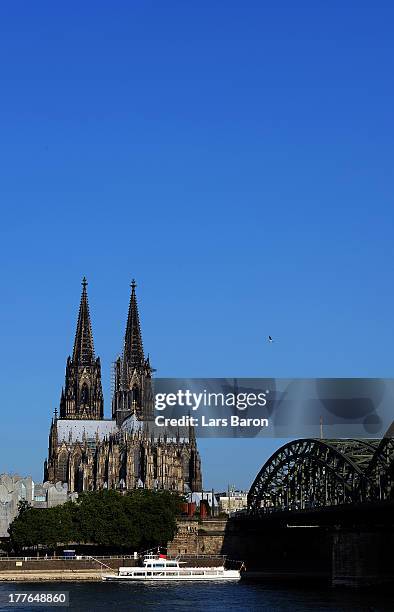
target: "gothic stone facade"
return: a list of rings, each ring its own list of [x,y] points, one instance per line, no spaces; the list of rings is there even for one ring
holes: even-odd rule
[[[112,419],[105,419],[100,359],[95,356],[87,293],[87,283],[84,279],[72,357],[68,357],[66,367],[65,386],[61,393],[59,416],[56,409],[50,428],[48,460],[44,463],[44,480],[67,483],[69,491],[76,492],[106,488],[126,490],[142,487],[152,489],[161,488],[185,492],[202,490],[201,464],[193,428],[173,433],[165,432],[158,436],[153,427],[152,369],[144,354],[134,280],[131,286],[131,296],[122,355],[115,362],[114,391],[112,405]]]

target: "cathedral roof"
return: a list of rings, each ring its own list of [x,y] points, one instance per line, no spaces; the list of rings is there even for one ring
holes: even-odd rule
[[[62,441],[69,442],[69,441],[74,442],[78,441],[83,442],[85,435],[87,439],[96,439],[96,433],[101,442],[105,437],[117,432],[118,428],[115,421],[109,419],[107,420],[95,420],[85,419],[81,420],[77,419],[57,419],[57,428],[58,442],[61,443]]]
[[[131,414],[131,415],[126,418],[123,422],[121,426],[121,430],[127,433],[131,433],[139,431],[142,431],[144,428],[144,423],[143,421],[138,419],[134,413]]]
[[[125,419],[120,427],[120,430],[126,433],[135,433],[138,431],[142,431],[156,443],[162,441],[166,440],[167,443],[189,443],[190,441],[189,429],[186,427],[177,427],[177,428],[169,426],[165,427],[156,426],[153,421],[137,419],[139,418],[133,413]]]

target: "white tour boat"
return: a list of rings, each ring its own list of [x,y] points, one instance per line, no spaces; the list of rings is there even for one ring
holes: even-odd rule
[[[166,555],[159,554],[148,554],[144,558],[142,567],[120,567],[117,574],[106,574],[101,577],[105,581],[142,581],[146,582],[157,581],[215,581],[240,580],[240,570],[226,570],[224,566],[214,567],[180,567],[186,562],[180,562],[178,558],[172,560],[166,558]]]

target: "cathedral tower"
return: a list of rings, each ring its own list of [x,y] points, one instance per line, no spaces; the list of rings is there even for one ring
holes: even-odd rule
[[[137,488],[178,490],[182,493],[201,489],[201,463],[193,428],[171,437],[162,431],[157,437],[151,424],[153,417],[152,369],[144,354],[137,302],[135,281],[131,285],[131,294],[122,354],[115,363],[115,384],[112,405],[112,419],[103,419],[103,401],[100,359],[95,357],[87,294],[87,283],[85,277],[82,282],[82,293],[72,356],[67,358],[65,387],[62,391],[59,417],[56,409],[50,426],[48,457],[44,464],[44,481],[67,483],[69,493],[110,488],[123,491]]]
[[[101,368],[100,359],[95,357],[87,293],[87,280],[83,277],[82,286],[82,292],[75,338],[72,357],[68,357],[66,366],[65,387],[62,391],[60,405],[60,419],[103,419],[103,398],[101,378]]]
[[[152,396],[151,379],[152,369],[149,362],[149,358],[145,359],[144,355],[138,308],[136,296],[136,284],[134,279],[131,284],[131,294],[122,355],[117,360],[115,364],[115,384],[112,405],[112,416],[119,427],[127,417],[133,414],[140,420],[147,420],[152,418]]]

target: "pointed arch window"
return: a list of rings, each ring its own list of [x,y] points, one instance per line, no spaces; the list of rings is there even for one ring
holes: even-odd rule
[[[67,479],[68,456],[67,451],[63,450],[65,451],[61,451],[58,457],[58,464],[57,479],[63,482],[67,482],[68,478]]]
[[[90,393],[89,388],[86,382],[84,382],[81,388],[80,396],[81,404],[84,405],[89,405],[89,399]]]
[[[74,491],[80,492],[83,488],[82,467],[82,458],[78,451],[74,457],[73,461],[74,481]]]
[[[137,405],[137,407],[139,403],[140,393],[139,389],[137,385],[134,385],[132,389],[132,398],[133,404]]]

